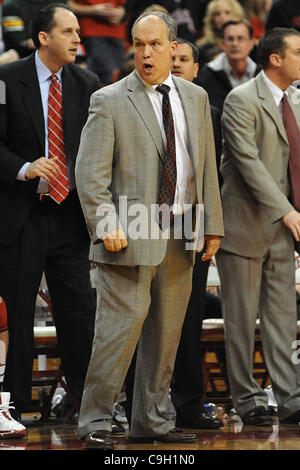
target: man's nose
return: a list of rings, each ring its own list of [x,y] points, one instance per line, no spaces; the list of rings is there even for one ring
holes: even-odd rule
[[[74,33],[73,38],[73,42],[80,43],[81,41],[81,37],[80,39],[79,33],[75,32]]]
[[[149,45],[145,45],[144,47],[143,54],[144,58],[146,58],[150,56],[151,47]]]
[[[172,67],[175,68],[179,66],[179,60],[175,57],[174,59],[173,57],[172,63]]]

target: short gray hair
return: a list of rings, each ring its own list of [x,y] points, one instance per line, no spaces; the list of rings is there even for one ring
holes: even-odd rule
[[[131,33],[133,39],[134,30],[138,22],[142,19],[149,16],[156,16],[160,18],[166,25],[168,34],[168,38],[170,42],[175,41],[177,36],[177,24],[173,17],[163,12],[154,10],[155,11],[148,11],[141,14],[135,21],[132,27],[131,32]]]

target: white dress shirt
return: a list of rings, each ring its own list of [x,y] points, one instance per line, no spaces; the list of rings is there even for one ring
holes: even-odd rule
[[[185,211],[184,204],[190,204],[194,205],[196,202],[196,189],[194,175],[194,171],[192,161],[188,152],[188,134],[186,122],[181,100],[170,73],[164,84],[169,86],[170,90],[169,94],[174,124],[176,152],[176,158],[177,178],[173,209],[173,214],[181,214]],[[160,128],[165,147],[166,147],[166,137],[163,124],[162,109],[162,103],[163,95],[156,90],[157,85],[150,85],[142,80],[145,85],[147,93],[153,106]]]
[[[262,71],[262,75],[274,99],[277,107],[282,117],[282,100],[284,93],[288,98],[288,89],[284,91],[283,91],[273,82],[268,78],[264,71]]]

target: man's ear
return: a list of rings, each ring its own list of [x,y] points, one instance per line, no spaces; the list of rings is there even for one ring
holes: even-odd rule
[[[45,31],[40,31],[38,35],[39,40],[41,45],[45,46],[46,44],[47,46],[48,40],[48,33],[44,32]]]
[[[282,60],[282,58],[279,54],[275,53],[274,53],[269,56],[269,61],[271,65],[277,68],[281,66]]]
[[[173,53],[177,50],[178,42],[176,41],[172,41],[171,44],[172,53]]]

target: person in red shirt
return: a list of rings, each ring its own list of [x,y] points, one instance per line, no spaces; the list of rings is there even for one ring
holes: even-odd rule
[[[126,0],[74,0],[69,3],[74,12],[78,17],[81,30],[81,36],[87,55],[87,64],[88,68],[98,75],[102,86],[107,85],[116,81],[119,70],[123,63],[125,52],[125,27],[122,22],[125,16]]]

